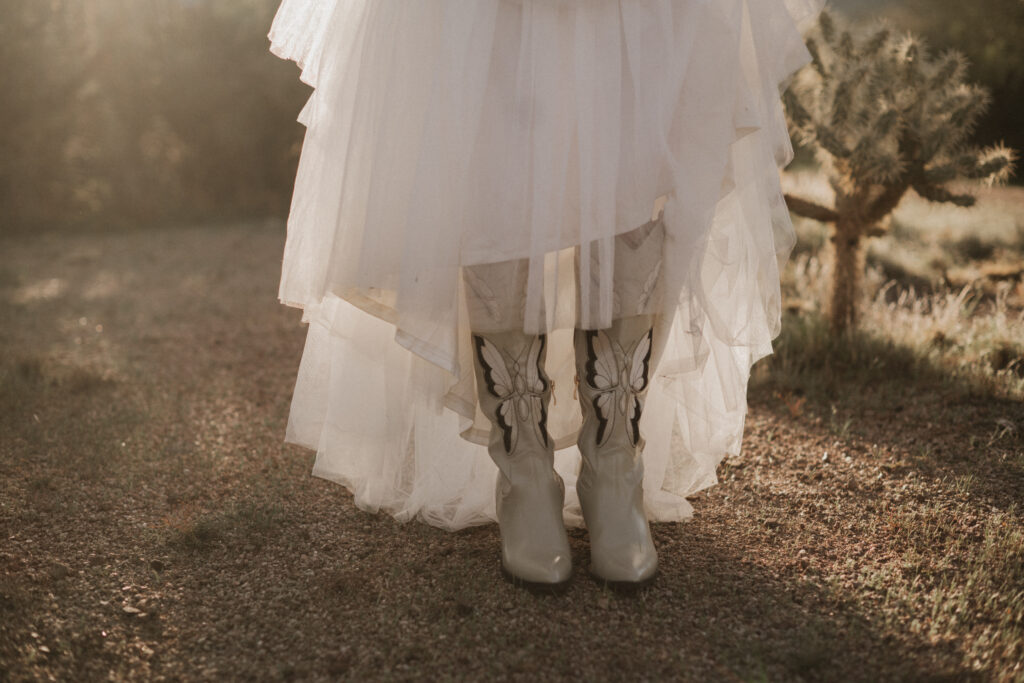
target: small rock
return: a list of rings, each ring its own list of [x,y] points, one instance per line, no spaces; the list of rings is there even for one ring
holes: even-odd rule
[[[165,563],[158,559],[155,559],[150,562],[150,568],[154,570],[159,572],[165,570]]]
[[[141,610],[135,607],[128,605],[122,606],[122,610],[125,614],[132,615],[140,615],[144,614]]]

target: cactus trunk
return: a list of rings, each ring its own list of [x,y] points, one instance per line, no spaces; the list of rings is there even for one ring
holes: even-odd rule
[[[857,325],[859,296],[864,269],[864,256],[861,239],[867,226],[856,218],[841,216],[837,222],[832,240],[834,251],[833,277],[829,315],[830,328],[833,334],[840,334]]]

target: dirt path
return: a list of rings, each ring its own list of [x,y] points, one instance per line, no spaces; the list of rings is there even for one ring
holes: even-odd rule
[[[0,241],[0,619],[0,680],[392,679],[779,680],[1024,680],[1024,521],[1024,406],[952,387],[873,385],[843,388],[832,400],[781,398],[768,379],[752,385],[744,455],[722,465],[721,484],[694,498],[695,520],[653,527],[663,569],[653,588],[630,598],[606,591],[586,576],[586,532],[570,535],[578,571],[569,592],[559,597],[534,596],[501,581],[494,524],[453,534],[360,512],[342,487],[310,476],[313,454],[281,443],[304,333],[297,312],[276,303],[276,285],[284,228],[269,224],[98,235],[49,235]]]

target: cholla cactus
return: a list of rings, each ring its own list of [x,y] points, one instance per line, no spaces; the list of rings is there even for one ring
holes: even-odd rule
[[[784,97],[793,137],[812,146],[835,193],[835,206],[831,208],[786,195],[791,212],[833,224],[835,264],[829,315],[832,332],[839,333],[854,326],[863,265],[863,238],[883,234],[887,218],[909,188],[929,200],[971,207],[976,197],[949,189],[950,180],[969,179],[990,184],[1004,182],[1012,174],[1016,153],[1001,145],[982,149],[966,145],[976,121],[990,103],[989,93],[979,86],[965,83],[966,59],[954,50],[933,58],[928,54],[922,39],[911,34],[897,35],[883,23],[862,35],[839,23],[829,12],[823,12],[806,42],[814,60],[796,77]]]

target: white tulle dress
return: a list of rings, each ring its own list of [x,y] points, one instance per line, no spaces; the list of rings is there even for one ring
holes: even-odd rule
[[[525,264],[520,320],[526,333],[548,333],[547,371],[555,385],[547,426],[556,444],[556,468],[567,482],[566,521],[581,523],[573,486],[580,457],[574,441],[582,420],[574,392],[572,328],[603,329],[621,314],[613,285],[616,237],[655,220],[665,228],[660,255],[638,282],[658,274],[665,288],[656,335],[657,359],[642,418],[645,498],[651,520],[681,520],[693,514],[686,497],[717,482],[716,467],[726,454],[739,454],[747,408],[746,389],[752,363],[771,352],[781,317],[779,273],[796,240],[780,187],[779,170],[793,155],[779,96],[794,72],[811,59],[800,33],[819,13],[824,0],[283,0],[270,32],[272,52],[297,62],[314,92],[298,118],[307,128],[290,214],[279,297],[284,304],[301,307],[309,326],[285,440],[317,450],[313,474],[345,485],[360,507],[453,530],[493,520],[495,467],[485,449],[489,423],[477,405],[463,268],[516,260]]]

